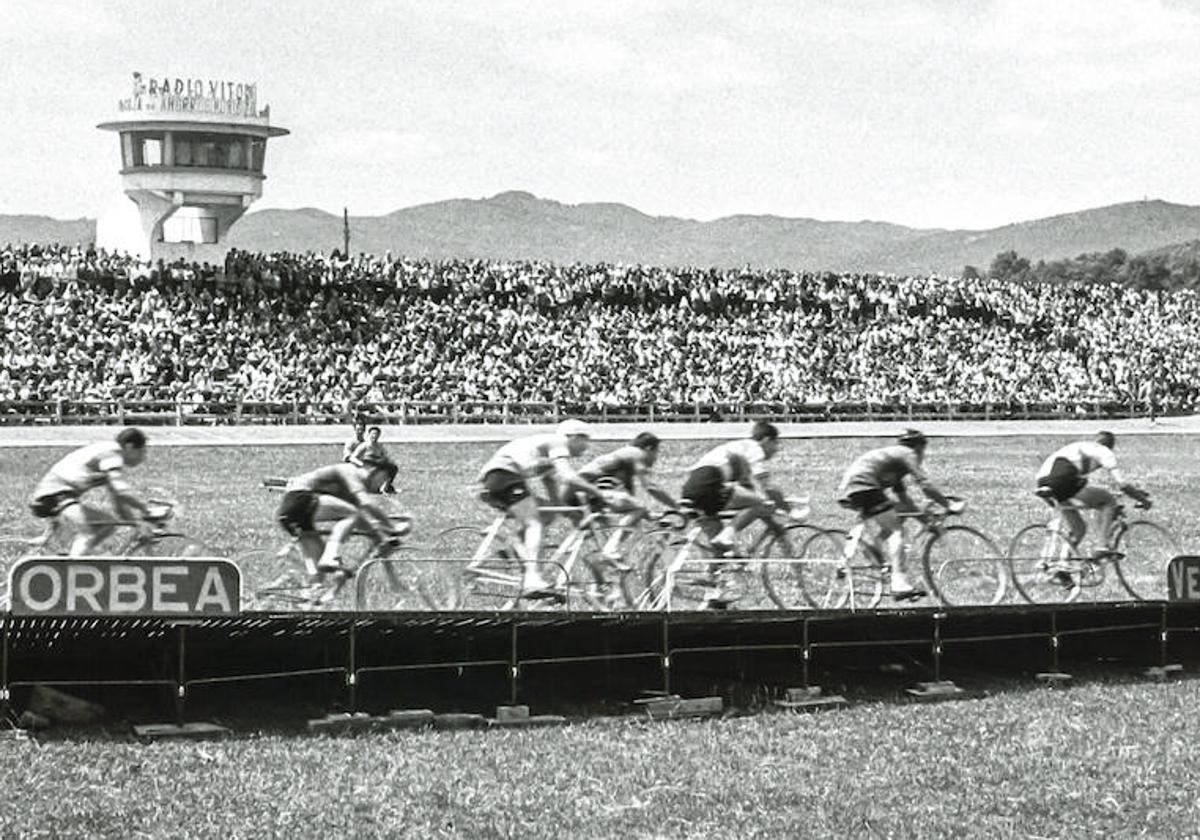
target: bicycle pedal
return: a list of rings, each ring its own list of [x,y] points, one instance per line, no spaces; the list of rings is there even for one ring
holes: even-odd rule
[[[896,593],[892,593],[893,600],[897,602],[906,602],[918,600],[927,596],[928,593],[924,590],[919,588]]]

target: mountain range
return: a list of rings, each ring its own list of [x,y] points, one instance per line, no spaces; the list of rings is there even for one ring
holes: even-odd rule
[[[782,267],[819,270],[957,274],[968,264],[985,270],[996,254],[1010,249],[1033,261],[1067,258],[1118,247],[1131,254],[1171,248],[1200,238],[1200,207],[1150,200],[1124,203],[981,230],[921,229],[874,221],[844,222],[760,215],[736,215],[705,222],[675,217],[651,216],[620,203],[565,204],[515,190],[482,199],[456,199],[408,207],[383,216],[351,216],[351,250],[433,258],[543,259],[558,262],[616,262],[666,265]],[[232,230],[228,241],[236,248],[261,251],[328,251],[342,246],[342,217],[316,208],[288,210],[267,209],[247,214]],[[91,240],[96,223],[89,219],[62,221],[40,216],[0,216],[0,242],[86,242]]]

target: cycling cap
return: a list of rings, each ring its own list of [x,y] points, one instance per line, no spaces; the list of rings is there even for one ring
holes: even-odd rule
[[[577,436],[575,435],[590,437],[591,435],[590,427],[582,421],[574,419],[568,419],[558,424],[557,429],[558,434],[565,436]]]
[[[927,443],[927,439],[925,435],[918,430],[909,428],[898,436],[899,443],[913,447],[923,445]]]
[[[1110,449],[1114,448],[1115,442],[1115,436],[1109,431],[1099,431],[1096,436],[1096,442]]]

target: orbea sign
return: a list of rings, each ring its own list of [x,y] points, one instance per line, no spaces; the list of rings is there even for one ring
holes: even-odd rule
[[[14,615],[52,616],[126,616],[189,617],[234,615],[240,611],[240,571],[231,561],[215,558],[180,561],[167,558],[134,558],[130,559],[35,557],[18,561],[10,571],[9,588],[11,611]]]
[[[266,116],[257,111],[257,85],[253,83],[199,78],[163,77],[144,78],[140,72],[134,72],[131,96],[118,102],[118,109],[123,112],[137,111],[188,112],[254,117]]]

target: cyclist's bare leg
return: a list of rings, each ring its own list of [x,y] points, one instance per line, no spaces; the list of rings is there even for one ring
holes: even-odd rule
[[[795,552],[786,530],[774,529],[772,516],[775,510],[767,500],[747,488],[735,485],[725,509],[738,511],[735,517],[727,523],[714,539],[717,544],[733,545],[737,535],[753,521],[761,519],[777,534],[789,556],[794,556]]]
[[[326,540],[318,562],[318,568],[323,571],[333,571],[341,567],[341,552],[343,542],[359,523],[360,515],[355,506],[333,496],[321,495],[313,518],[316,523],[334,523]]]
[[[1117,505],[1117,501],[1113,494],[1103,488],[1090,486],[1084,486],[1073,498],[1087,508],[1091,508],[1097,510],[1097,524],[1099,531],[1098,541],[1102,542],[1104,549],[1111,549],[1109,542]],[[1071,512],[1080,523],[1080,540],[1086,527],[1081,516],[1073,509]]]
[[[647,515],[647,510],[637,502],[635,498],[624,492],[605,493],[610,510],[616,513],[625,514],[618,520],[617,528],[613,530],[603,550],[605,557],[611,560],[618,560],[621,555],[621,545],[631,528]]]
[[[97,546],[115,530],[114,525],[101,523],[111,522],[114,516],[108,511],[78,502],[63,509],[58,516],[59,523],[68,526],[74,533],[69,552],[70,557],[79,557],[88,555],[94,552]]]
[[[891,565],[891,589],[893,594],[903,594],[913,591],[913,587],[909,581],[902,567],[903,541],[902,521],[897,509],[891,508],[872,517],[877,526],[877,545],[881,546],[884,556]]]
[[[317,564],[323,553],[325,546],[325,539],[319,532],[307,532],[299,536],[298,542],[305,565],[305,570],[310,579],[314,579],[319,574]]]
[[[539,566],[540,550],[545,524],[553,518],[541,512],[535,499],[531,497],[526,497],[507,508],[507,513],[516,521],[521,542],[518,547],[522,554],[523,577],[522,590],[527,591],[538,591],[548,589],[549,585],[542,577]]]

